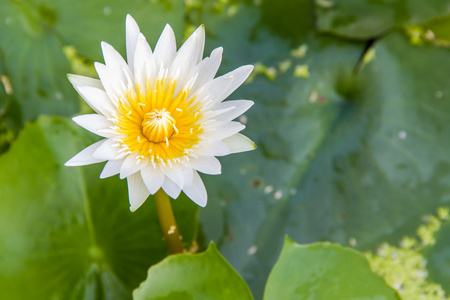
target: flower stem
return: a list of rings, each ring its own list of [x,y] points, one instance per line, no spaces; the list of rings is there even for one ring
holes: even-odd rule
[[[170,199],[166,193],[161,189],[153,195],[154,197],[159,218],[160,223],[168,250],[169,254],[174,254],[181,253],[185,252],[176,222],[174,217]]]

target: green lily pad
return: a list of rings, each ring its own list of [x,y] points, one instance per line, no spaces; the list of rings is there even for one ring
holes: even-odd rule
[[[436,18],[427,22],[419,27],[421,31],[421,38],[427,42],[430,42],[440,46],[450,47],[450,16],[447,16]]]
[[[0,6],[0,54],[0,59],[4,59],[6,66],[5,75],[10,78],[14,96],[20,104],[23,121],[33,120],[40,114],[74,115],[78,110],[79,101],[74,90],[66,78],[66,74],[71,72],[70,65],[62,50],[63,45],[74,45],[79,53],[88,59],[102,61],[100,41],[104,40],[110,43],[125,55],[125,18],[127,13],[132,14],[140,25],[143,32],[147,34],[149,41],[154,44],[166,23],[170,22],[179,37],[181,37],[184,25],[182,16],[184,11],[182,2],[173,0],[161,1],[121,1],[91,0],[73,1],[37,0],[35,1],[1,1]]]
[[[450,294],[450,287],[448,283],[450,282],[450,243],[448,238],[450,233],[450,223],[445,223],[442,227],[438,232],[436,236],[436,243],[425,251],[425,257],[427,262],[426,267],[429,274],[429,279],[440,284],[445,291],[447,295]]]
[[[439,206],[449,202],[450,186],[444,179],[450,175],[450,143],[446,133],[450,131],[447,117],[450,113],[450,92],[448,83],[449,51],[443,48],[411,45],[407,36],[395,31],[379,41],[366,52],[365,45],[318,34],[309,15],[312,7],[309,1],[299,1],[286,11],[278,1],[264,1],[258,7],[242,4],[230,5],[221,11],[204,9],[201,20],[209,34],[208,47],[224,46],[223,72],[248,62],[258,66],[251,81],[231,96],[236,99],[252,99],[256,103],[241,120],[248,126],[244,131],[259,147],[256,151],[221,158],[224,173],[218,178],[205,177],[210,200],[207,207],[200,211],[199,218],[205,241],[215,240],[221,252],[249,284],[256,298],[260,298],[268,275],[280,251],[285,233],[303,244],[326,240],[363,249],[372,249],[383,240],[398,241],[403,235],[413,233],[420,221],[420,216],[431,213]],[[287,29],[283,24],[295,24],[296,20],[302,20],[297,28]],[[276,15],[284,10],[282,23],[278,25]],[[308,27],[304,20],[310,20]]]
[[[436,0],[429,1],[415,0],[395,1],[373,0],[316,0],[317,24],[320,31],[332,33],[341,36],[358,39],[368,39],[378,37],[389,30],[404,26],[418,25],[438,16],[444,16],[450,14],[450,7],[446,1]]]
[[[149,197],[142,207],[134,213],[130,213],[126,182],[115,177],[99,180],[101,165],[85,167],[64,167],[64,162],[93,141],[92,135],[79,128],[70,120],[54,117],[41,117],[36,124],[28,124],[8,152],[0,157],[0,255],[0,299],[130,299],[132,290],[144,280],[148,267],[167,256],[167,249],[163,241],[155,206],[152,202],[153,198]],[[184,195],[176,200],[175,213],[184,241],[188,244],[195,238],[197,206]]]
[[[299,245],[286,237],[282,252],[269,277],[264,294],[264,300],[291,299],[307,299],[311,300],[332,299],[340,300],[361,299],[401,299],[396,291],[387,285],[383,279],[371,271],[368,261],[363,255],[353,250],[335,244],[325,243],[320,243],[309,245]]]
[[[203,253],[193,255],[185,254],[175,255],[168,257],[157,265],[152,266],[149,270],[147,279],[133,293],[133,299],[138,300],[162,300],[195,299],[210,300],[221,299],[225,300],[230,299],[251,300],[253,298],[248,287],[242,279],[236,272],[220,254],[212,242],[208,249]]]

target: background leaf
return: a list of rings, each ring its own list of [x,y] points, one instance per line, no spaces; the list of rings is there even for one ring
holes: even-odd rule
[[[367,39],[377,37],[384,33],[401,26],[409,26],[419,24],[439,16],[450,14],[450,6],[447,1],[435,0],[428,1],[414,0],[395,1],[373,0],[316,0],[317,24],[320,31],[329,32],[341,36],[359,39]]]
[[[264,294],[264,300],[289,299],[307,299],[311,300],[318,299],[386,299],[400,299],[397,293],[385,283],[383,279],[371,271],[368,261],[358,252],[335,244],[319,243],[305,246],[296,244],[286,237],[282,252],[269,277]]]
[[[62,165],[70,156],[92,142],[92,135],[79,128],[70,120],[54,117],[40,117],[37,123],[27,126],[10,150],[0,158],[0,250],[0,299],[130,299],[132,290],[144,279],[148,267],[168,255],[151,196],[135,214],[129,211],[128,197],[126,183],[115,177],[102,180],[98,179],[101,169],[100,165],[78,168],[70,168]],[[175,215],[185,242],[189,244],[195,238],[197,205],[183,196],[176,200]]]
[[[257,6],[241,4],[231,5],[220,10],[204,8],[201,19],[210,35],[208,47],[224,46],[223,73],[248,61],[260,65],[252,82],[240,88],[232,97],[255,100],[255,106],[240,120],[248,123],[244,133],[254,140],[259,148],[254,152],[221,158],[224,168],[219,182],[209,177],[205,178],[211,201],[200,213],[199,218],[205,241],[215,240],[221,252],[250,285],[256,298],[260,298],[267,276],[281,249],[282,237],[286,234],[303,244],[326,240],[369,250],[384,240],[395,241],[415,230],[422,215],[433,212],[440,205],[447,203],[450,189],[446,180],[450,173],[448,153],[450,149],[447,136],[449,131],[447,117],[450,112],[447,67],[449,53],[446,49],[427,46],[421,47],[412,46],[407,35],[395,31],[373,44],[356,43],[316,34],[310,14],[313,7],[310,1],[298,1],[285,11],[281,2],[266,1]],[[302,20],[299,26],[285,31],[282,24],[294,24],[298,20]],[[282,10],[284,19],[280,26],[276,22]]]
[[[450,287],[448,283],[450,282],[450,243],[448,238],[450,233],[450,223],[446,223],[436,235],[436,243],[433,247],[429,247],[425,252],[425,258],[427,262],[426,266],[428,271],[430,275],[430,279],[436,282],[441,284],[446,293],[449,294],[450,292]]]
[[[195,299],[209,300],[222,299],[240,299],[244,300],[253,298],[249,289],[241,277],[237,274],[220,254],[212,242],[208,249],[203,253],[192,255],[181,254],[168,257],[157,265],[152,266],[149,270],[147,279],[142,283],[140,287],[133,292],[133,299],[138,300],[147,300],[156,299],[160,300]]]

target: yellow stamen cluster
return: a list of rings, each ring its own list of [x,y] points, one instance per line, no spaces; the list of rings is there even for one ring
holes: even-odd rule
[[[155,80],[153,87],[148,79],[144,90],[139,84],[119,99],[117,107],[118,113],[113,120],[116,132],[124,137],[118,140],[122,153],[127,154],[137,153],[136,160],[148,159],[155,167],[156,163],[172,165],[172,162],[180,162],[188,157],[199,142],[203,128],[200,121],[201,119],[200,104],[195,102],[195,97],[189,98],[189,87],[182,88],[179,93],[175,95],[177,81],[163,78]]]

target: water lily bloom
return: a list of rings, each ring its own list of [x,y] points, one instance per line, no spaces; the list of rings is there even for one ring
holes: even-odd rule
[[[204,26],[200,26],[177,51],[174,33],[170,26],[166,25],[153,51],[133,18],[128,14],[126,21],[126,45],[127,63],[113,47],[105,42],[101,43],[105,64],[94,63],[100,80],[77,75],[69,75],[70,82],[96,114],[83,115],[72,118],[78,125],[104,138],[86,148],[66,162],[66,166],[79,166],[107,161],[99,178],[104,178],[119,174],[121,179],[127,179],[131,212],[139,208],[150,194],[155,194],[161,187],[171,198],[177,198],[182,190],[189,198],[202,207],[207,203],[206,189],[197,171],[213,175],[221,173],[221,165],[216,157],[255,149],[255,144],[239,132],[246,127],[239,122],[232,121],[250,108],[254,102],[247,100],[224,100],[245,81],[253,69],[251,65],[242,66],[222,76],[214,78],[221,63],[222,47],[214,49],[209,57],[202,59],[205,39]]]

